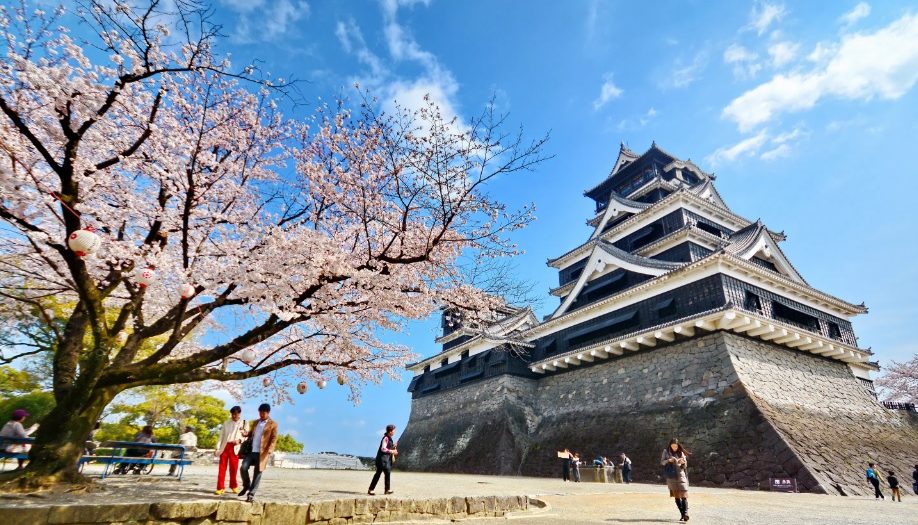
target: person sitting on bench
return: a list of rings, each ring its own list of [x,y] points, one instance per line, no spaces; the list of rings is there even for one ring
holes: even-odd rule
[[[134,436],[134,441],[140,443],[155,443],[156,441],[153,435],[153,427],[148,425],[143,427],[141,431]],[[122,463],[115,469],[114,474],[127,474],[130,470],[135,474],[140,474],[142,469],[142,464],[138,463]],[[129,448],[125,450],[125,457],[147,457],[150,451],[146,449],[136,448]]]
[[[17,409],[12,412],[10,420],[0,430],[0,437],[27,438],[38,428],[37,424],[32,425],[28,430],[24,428],[23,423],[29,415],[25,409]],[[28,452],[28,445],[22,444],[11,444],[5,447],[5,452],[15,454],[22,454]],[[24,468],[25,459],[17,458],[18,464],[16,470],[20,470]]]

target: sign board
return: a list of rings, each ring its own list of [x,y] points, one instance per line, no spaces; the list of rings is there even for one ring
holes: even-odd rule
[[[797,492],[797,483],[795,478],[769,478],[770,488],[771,491],[784,492]]]

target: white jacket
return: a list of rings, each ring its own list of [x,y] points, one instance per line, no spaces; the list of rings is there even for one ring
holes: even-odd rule
[[[227,443],[235,443],[234,452],[238,454],[241,442],[244,438],[242,433],[245,428],[245,420],[241,419],[237,421],[230,419],[223,423],[215,452],[215,455],[219,456],[225,448]]]

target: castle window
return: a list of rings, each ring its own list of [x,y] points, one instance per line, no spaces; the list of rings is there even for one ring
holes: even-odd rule
[[[698,228],[706,232],[718,237],[723,237],[721,230],[712,225],[699,221],[694,225]]]
[[[469,350],[465,350],[467,351],[463,351],[460,355],[460,359],[464,359],[469,357]]]
[[[777,301],[773,301],[772,306],[775,319],[809,330],[818,332],[819,328],[819,323],[817,318],[787,306]]]
[[[764,314],[761,302],[759,296],[746,290],[743,308],[749,311],[760,314]]]
[[[440,366],[442,367],[447,365],[448,363],[448,358],[443,358],[440,362]]]
[[[638,310],[617,315],[571,333],[568,342],[568,347],[571,348],[598,341],[611,336],[626,329],[635,327],[640,324],[640,319]]]
[[[658,318],[663,318],[671,316],[676,314],[676,306],[674,298],[671,298],[658,302],[655,307],[657,314]]]
[[[840,328],[838,324],[834,322],[828,322],[828,333],[829,337],[837,340],[841,340],[842,336]]]

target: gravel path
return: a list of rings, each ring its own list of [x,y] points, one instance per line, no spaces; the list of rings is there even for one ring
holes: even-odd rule
[[[398,498],[428,498],[488,495],[528,495],[538,497],[550,504],[551,509],[540,513],[510,518],[521,525],[547,525],[587,523],[678,523],[678,512],[663,485],[631,484],[564,483],[557,479],[394,472],[393,487]],[[691,523],[718,524],[824,524],[829,525],[918,524],[918,497],[908,495],[902,503],[876,502],[871,498],[759,492],[691,487],[690,500]],[[218,498],[233,499],[229,493],[221,497],[213,496],[216,468],[209,466],[188,467],[183,482],[159,475],[167,470],[158,465],[153,475],[112,477],[98,483],[100,489],[87,494],[61,493],[34,495],[0,495],[0,508],[71,503],[93,503],[209,500]],[[372,474],[367,471],[301,470],[269,468],[265,473],[258,495],[260,501],[283,501],[297,503],[364,496]],[[465,521],[470,524],[493,524],[498,520],[491,520]]]

